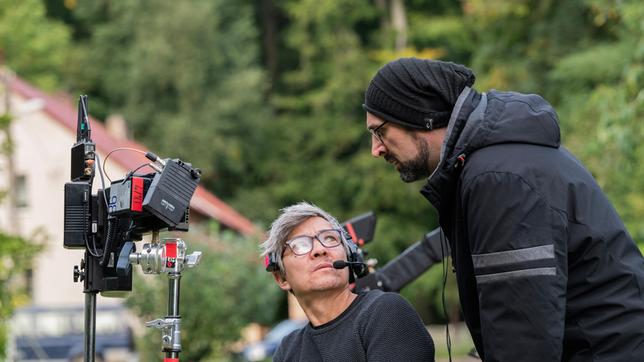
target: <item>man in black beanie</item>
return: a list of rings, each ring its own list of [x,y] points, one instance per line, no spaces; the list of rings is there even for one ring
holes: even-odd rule
[[[472,89],[475,77],[470,69],[455,63],[409,58],[389,62],[377,72],[365,92],[366,125],[372,136],[372,154],[394,165],[405,183],[428,178],[421,192],[439,212],[439,223],[449,242],[458,283],[462,311],[479,355],[486,361],[644,361],[644,259],[616,212],[591,175],[576,158],[561,145],[557,115],[551,106],[538,95],[493,91],[480,93]]]

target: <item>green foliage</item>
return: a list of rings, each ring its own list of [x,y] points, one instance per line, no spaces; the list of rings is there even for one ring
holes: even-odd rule
[[[23,238],[2,233],[0,233],[0,289],[2,292],[0,294],[0,359],[6,355],[5,348],[7,344],[7,331],[8,321],[15,307],[26,304],[29,299],[28,291],[25,283],[19,278],[24,277],[24,273],[31,268],[33,259],[41,248],[38,244],[29,241]]]
[[[340,219],[346,219],[369,210],[375,210],[379,218],[377,240],[369,248],[371,255],[384,263],[424,234],[435,221],[431,208],[418,196],[419,185],[403,185],[390,166],[381,161],[377,162],[369,155],[369,135],[365,127],[364,114],[360,105],[366,83],[379,65],[369,57],[368,36],[362,36],[356,29],[367,28],[375,21],[377,12],[368,1],[343,0],[320,3],[316,1],[289,1],[281,3],[281,8],[289,22],[285,32],[286,45],[296,59],[294,69],[282,73],[271,99],[277,115],[262,130],[264,137],[260,152],[264,157],[253,172],[258,179],[254,186],[238,192],[233,202],[245,215],[268,222],[277,216],[277,209],[302,200],[311,201],[333,213]],[[266,207],[257,209],[258,203]]]
[[[472,28],[477,44],[472,57],[471,64],[479,76],[477,84],[480,89],[494,88],[507,89],[544,94],[550,100],[552,92],[556,92],[561,89],[551,89],[547,75],[555,63],[563,57],[595,45],[597,42],[606,43],[612,41],[615,37],[614,29],[618,22],[612,18],[598,23],[591,8],[582,1],[521,0],[515,2],[470,0],[464,5],[466,16],[473,23]]]
[[[181,314],[182,344],[183,348],[181,358],[189,361],[206,360],[216,360],[228,354],[231,343],[239,339],[241,328],[252,322],[268,325],[273,321],[279,304],[278,300],[284,297],[282,291],[275,286],[270,273],[266,273],[258,256],[257,240],[240,238],[231,232],[211,234],[209,243],[188,241],[189,253],[195,250],[202,250],[203,256],[199,265],[182,273],[180,310]],[[134,282],[133,292],[126,302],[144,322],[166,316],[168,295],[167,288],[168,281],[164,274],[143,279],[138,274]],[[139,343],[142,360],[154,360],[160,358],[161,338],[159,330],[150,329]]]
[[[0,0],[0,61],[4,62],[15,72],[45,89],[52,90],[60,86],[63,69],[67,60],[68,51],[70,47],[70,33],[67,27],[59,21],[48,19],[45,15],[45,8],[41,0]]]
[[[642,126],[644,75],[644,6],[641,1],[585,0],[525,0],[405,1],[408,24],[408,45],[403,54],[394,51],[387,23],[390,16],[385,2],[363,0],[183,1],[103,1],[80,2],[71,15],[64,13],[65,20],[73,27],[76,47],[68,55],[67,80],[69,89],[90,94],[93,114],[103,117],[118,110],[129,121],[135,137],[160,154],[182,157],[204,170],[204,184],[250,218],[266,225],[277,215],[279,208],[303,200],[314,202],[342,220],[373,209],[379,217],[376,240],[366,247],[381,266],[438,224],[435,212],[418,193],[421,184],[403,184],[391,166],[371,157],[361,102],[368,80],[384,62],[403,55],[439,58],[469,65],[477,73],[476,89],[484,91],[490,88],[539,93],[553,103],[560,116],[564,142],[591,170],[639,244],[644,244],[644,204]],[[428,321],[442,318],[439,294],[442,282],[436,267],[403,291]],[[447,286],[448,312],[453,319],[456,292],[449,276]],[[275,24],[275,33],[258,32],[259,24]],[[39,73],[29,67],[18,70],[30,79]],[[197,347],[205,356],[221,346]],[[4,6],[0,11],[3,20],[14,7]],[[272,53],[277,66],[266,71]],[[274,13],[263,12],[267,4],[273,5]],[[2,21],[0,29],[12,29]],[[0,36],[12,35],[6,30]]]
[[[75,14],[85,24],[96,22],[90,29],[89,38],[80,44],[85,50],[77,68],[82,71],[73,78],[72,88],[90,88],[90,94],[96,95],[97,105],[94,109],[100,116],[115,111],[122,112],[133,132],[133,136],[160,154],[186,159],[203,170],[202,182],[221,196],[231,195],[240,187],[254,180],[244,177],[253,168],[257,155],[255,148],[263,140],[258,132],[268,113],[263,105],[264,77],[258,61],[257,38],[251,7],[235,0],[180,2],[136,1],[111,2],[105,1],[82,3]]]
[[[10,114],[6,113],[5,113],[1,115],[0,116],[0,130],[2,130],[3,132],[7,132],[6,131],[10,125],[13,118]]]
[[[432,48],[442,50],[442,54],[436,58],[445,59],[459,63],[468,63],[475,45],[474,41],[475,35],[472,30],[472,26],[468,24],[468,18],[463,15],[463,7],[459,1],[447,0],[440,1],[417,0],[408,2],[409,39],[410,45],[417,49],[425,49]]]
[[[563,87],[582,90],[591,88],[602,83],[612,83],[618,80],[622,76],[625,66],[630,63],[632,58],[631,51],[633,44],[625,43],[620,43],[597,45],[561,58],[556,64],[551,72],[551,78],[554,83]]]

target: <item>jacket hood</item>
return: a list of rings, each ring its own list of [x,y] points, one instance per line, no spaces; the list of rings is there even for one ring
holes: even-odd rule
[[[555,148],[560,147],[560,132],[557,115],[551,105],[540,96],[535,94],[524,94],[513,92],[500,92],[493,90],[488,93],[480,94],[481,101],[468,115],[456,115],[455,123],[463,122],[460,134],[450,134],[448,137],[453,139],[453,150],[445,149],[445,155],[458,156],[463,154],[467,156],[479,149],[496,144],[509,143],[523,143]],[[472,89],[471,99],[476,99],[479,94]],[[455,109],[454,112],[463,111],[464,107],[460,110]]]
[[[512,92],[501,92],[494,90],[481,94],[467,86],[459,97],[451,115],[445,140],[441,152],[441,160],[435,172],[429,177],[428,182],[421,192],[440,210],[441,193],[449,192],[454,186],[452,180],[466,162],[468,156],[482,148],[505,143],[523,143],[555,148],[560,147],[560,132],[557,115],[551,105],[538,95]]]

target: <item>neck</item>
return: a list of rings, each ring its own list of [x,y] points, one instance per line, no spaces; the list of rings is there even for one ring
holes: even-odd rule
[[[307,317],[313,326],[319,326],[329,322],[336,318],[350,306],[357,296],[347,288],[340,291],[326,291],[322,293],[317,293],[305,296],[296,296],[299,303]]]

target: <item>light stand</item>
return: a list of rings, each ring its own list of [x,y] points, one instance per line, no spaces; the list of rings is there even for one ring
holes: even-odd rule
[[[89,362],[93,362],[95,354],[96,312],[96,296],[97,292],[85,292],[85,312],[84,316],[85,320],[85,339],[84,341],[85,361]]]

